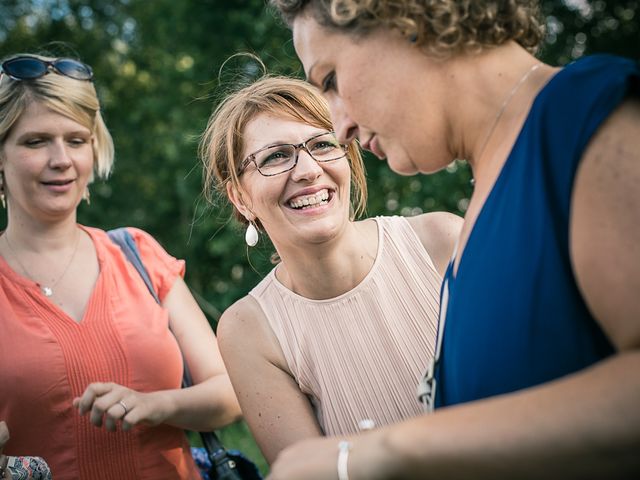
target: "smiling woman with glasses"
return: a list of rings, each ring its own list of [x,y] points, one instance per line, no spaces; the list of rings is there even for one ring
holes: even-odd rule
[[[134,267],[105,231],[77,224],[77,208],[83,199],[89,202],[89,187],[94,178],[106,179],[111,170],[114,154],[112,139],[103,121],[90,66],[76,60],[22,54],[0,62],[0,204],[8,217],[6,230],[0,234],[0,424],[5,433],[0,445],[0,469],[17,478],[51,478],[26,472],[49,465],[54,479],[193,479],[199,476],[184,429],[206,431],[228,424],[241,415],[211,328],[183,280],[184,262],[169,255],[151,235],[134,228],[124,230],[137,249],[158,298],[156,302]],[[188,360],[194,387],[181,389],[184,359]],[[33,466],[34,454],[47,463]],[[162,358],[163,369],[157,369],[157,358]]]
[[[460,218],[441,212],[411,217],[380,217],[356,220],[366,205],[366,185],[363,161],[356,141],[344,146],[336,140],[326,103],[313,87],[300,80],[268,76],[230,95],[216,109],[202,138],[201,149],[205,171],[205,189],[210,198],[216,190],[233,204],[235,216],[247,229],[245,238],[249,246],[258,243],[259,230],[269,237],[281,261],[251,292],[223,313],[217,329],[223,356],[246,418],[267,460],[272,461],[283,448],[302,438],[349,433],[406,419],[422,412],[414,390],[424,359],[433,353],[441,276],[460,226]]]

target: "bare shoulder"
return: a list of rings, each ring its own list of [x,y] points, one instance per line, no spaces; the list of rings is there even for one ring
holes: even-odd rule
[[[431,257],[440,275],[443,275],[445,271],[460,233],[464,219],[456,215],[446,212],[432,212],[407,218],[410,224],[420,239],[425,248]]]
[[[250,352],[271,360],[279,357],[279,349],[275,348],[277,342],[264,313],[255,298],[247,295],[230,306],[222,315],[218,323],[217,330],[218,341],[225,361],[232,356],[246,357]]]
[[[252,329],[256,324],[260,323],[260,319],[265,317],[257,301],[249,295],[244,296],[226,309],[220,318],[218,324],[218,336],[225,335],[231,330],[235,331],[239,329]]]
[[[637,300],[637,293],[640,289],[640,199],[638,192],[640,181],[640,99],[636,97],[625,100],[602,125],[592,139],[584,154],[576,176],[573,193],[570,229],[571,258],[579,287],[590,309],[616,346],[621,349],[640,346],[640,304]]]
[[[437,237],[439,238],[453,236],[457,237],[462,225],[463,219],[456,215],[448,212],[441,211],[437,212],[431,212],[406,218],[422,240],[428,242],[432,241],[432,237]]]

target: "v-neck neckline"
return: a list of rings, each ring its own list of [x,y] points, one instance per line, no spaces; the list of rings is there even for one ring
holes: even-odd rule
[[[458,252],[459,248],[459,237],[456,243],[450,261],[450,281],[455,282],[465,259],[465,255],[474,237],[477,236],[478,225],[483,221],[486,214],[488,204],[492,204],[495,200],[497,193],[502,187],[508,172],[513,168],[514,157],[514,152],[522,140],[523,134],[528,130],[532,112],[535,108],[540,98],[557,76],[563,72],[564,68],[561,68],[547,79],[543,86],[539,90],[536,94],[527,112],[525,119],[519,132],[501,168],[474,221],[465,243],[464,248],[461,253]],[[457,265],[455,261],[459,258]]]
[[[104,255],[101,249],[101,244],[97,242],[93,232],[89,229],[79,224],[76,226],[88,235],[94,247],[97,257],[99,272],[92,290],[87,301],[82,315],[79,321],[75,319],[68,313],[53,301],[44,295],[38,283],[17,272],[11,267],[3,256],[0,256],[0,272],[17,284],[21,285],[28,292],[32,299],[51,312],[58,317],[77,326],[84,325],[90,317],[89,314],[97,301],[97,296],[102,287],[104,270],[105,264],[104,259]]]

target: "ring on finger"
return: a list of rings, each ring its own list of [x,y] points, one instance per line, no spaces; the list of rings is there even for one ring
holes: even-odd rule
[[[117,404],[121,405],[124,409],[124,415],[126,416],[128,414],[129,410],[126,404],[123,400],[121,400],[117,402],[119,403]]]

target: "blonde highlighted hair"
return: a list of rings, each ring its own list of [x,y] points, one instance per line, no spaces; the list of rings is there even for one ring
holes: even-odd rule
[[[315,88],[304,81],[292,78],[275,76],[266,76],[229,95],[215,109],[201,138],[199,150],[204,170],[204,191],[206,199],[213,201],[216,191],[226,199],[229,182],[236,191],[240,191],[238,170],[243,160],[244,144],[244,132],[248,123],[260,114],[267,114],[294,120],[327,130],[333,130],[327,103]],[[361,215],[365,211],[367,191],[364,165],[358,145],[355,141],[348,145],[347,157],[351,165],[352,205],[355,216]],[[235,210],[235,217],[242,223],[247,223],[246,219]]]
[[[38,102],[46,106],[55,112],[67,117],[89,129],[93,134],[94,175],[100,178],[106,178],[111,173],[114,157],[114,148],[112,138],[104,122],[100,112],[100,105],[95,88],[92,82],[73,79],[59,74],[51,73],[33,80],[15,80],[3,74],[0,84],[0,148],[4,143],[11,130],[31,102]],[[50,57],[28,54],[32,56],[46,61],[56,60]]]

